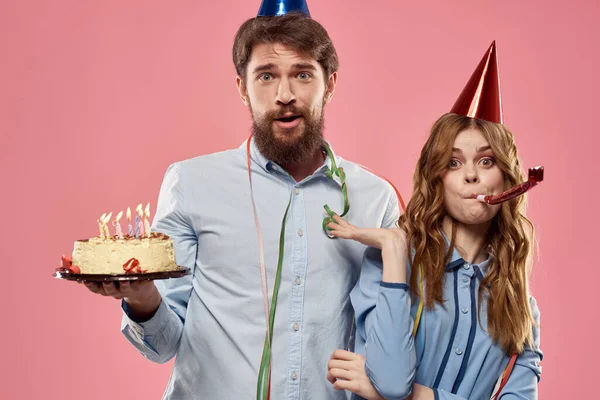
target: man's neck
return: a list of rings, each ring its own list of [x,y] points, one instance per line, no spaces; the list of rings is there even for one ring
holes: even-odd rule
[[[313,154],[313,156],[306,161],[301,163],[289,163],[281,166],[294,178],[295,182],[299,182],[311,175],[319,168],[323,165],[325,159],[325,155],[320,148]]]

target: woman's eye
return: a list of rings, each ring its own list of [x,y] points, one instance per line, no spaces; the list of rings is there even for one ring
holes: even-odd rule
[[[451,159],[448,164],[448,166],[450,169],[454,169],[460,166],[460,162],[456,159]]]
[[[495,164],[495,160],[494,159],[490,157],[485,157],[487,158],[483,158],[480,160],[480,164],[486,167],[490,167],[494,165]]]

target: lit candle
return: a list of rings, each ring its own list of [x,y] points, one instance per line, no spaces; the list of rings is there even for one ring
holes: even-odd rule
[[[110,236],[109,227],[108,229],[108,224],[112,216],[112,212],[111,212],[104,218],[103,222],[103,226],[105,234],[105,239],[108,239]]]
[[[150,225],[149,221],[150,217],[150,204],[148,203],[145,208],[144,213],[144,225],[145,231],[147,236],[150,237]]]
[[[136,237],[140,237],[143,236],[144,232],[144,228],[142,218],[143,220],[143,213],[142,204],[140,203],[136,208],[137,215],[136,216]]]
[[[123,213],[121,210],[113,221],[113,226],[115,226],[116,230],[116,234],[119,239],[123,239],[123,235],[121,227],[119,222],[123,214]]]
[[[104,234],[103,226],[103,222],[106,215],[104,212],[101,217],[97,220],[99,228],[100,235],[98,236],[101,238],[103,238]]]
[[[128,223],[128,228],[129,236],[133,236],[133,231],[131,223],[131,213],[130,206],[129,208],[128,206],[126,215]]]

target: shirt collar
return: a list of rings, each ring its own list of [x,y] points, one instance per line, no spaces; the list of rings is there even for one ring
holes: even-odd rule
[[[253,137],[252,136],[250,146],[250,159],[268,173],[272,173],[273,169],[276,164],[272,161],[266,158],[259,150]],[[332,169],[332,164],[331,159],[325,151],[326,158],[323,165],[316,170],[311,176],[312,177],[320,174],[326,176],[328,175],[328,170]],[[337,155],[329,142],[324,139],[324,141],[329,147],[337,167],[340,169],[343,159]],[[340,178],[333,174],[333,181],[337,183],[341,188],[341,182]],[[240,147],[243,149],[245,155],[246,155],[247,143],[247,138]]]
[[[460,267],[464,265],[466,261],[462,257],[459,253],[456,248],[453,248],[449,263],[446,266],[446,271],[451,272]],[[482,262],[478,264],[471,264],[478,267],[478,275],[481,280],[482,276],[479,274],[483,275],[486,273],[489,266],[493,257],[488,252],[488,257]],[[449,248],[450,242],[446,234],[442,231],[446,244],[447,249]]]

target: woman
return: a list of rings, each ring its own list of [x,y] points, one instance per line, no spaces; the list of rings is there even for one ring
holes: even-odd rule
[[[434,125],[416,166],[413,195],[400,221],[400,229],[358,229],[336,215],[328,225],[331,235],[360,242],[368,246],[359,281],[350,296],[356,312],[356,354],[337,349],[330,359],[328,378],[336,388],[348,390],[368,399],[467,399],[489,399],[503,372],[507,374],[501,390],[493,396],[499,399],[536,399],[542,354],[539,348],[539,313],[535,300],[529,295],[528,278],[533,247],[533,226],[524,215],[525,195],[492,207],[473,198],[475,194],[496,195],[525,180],[512,134],[499,122],[475,118],[465,112],[444,114]],[[512,359],[515,367],[506,369]]]

